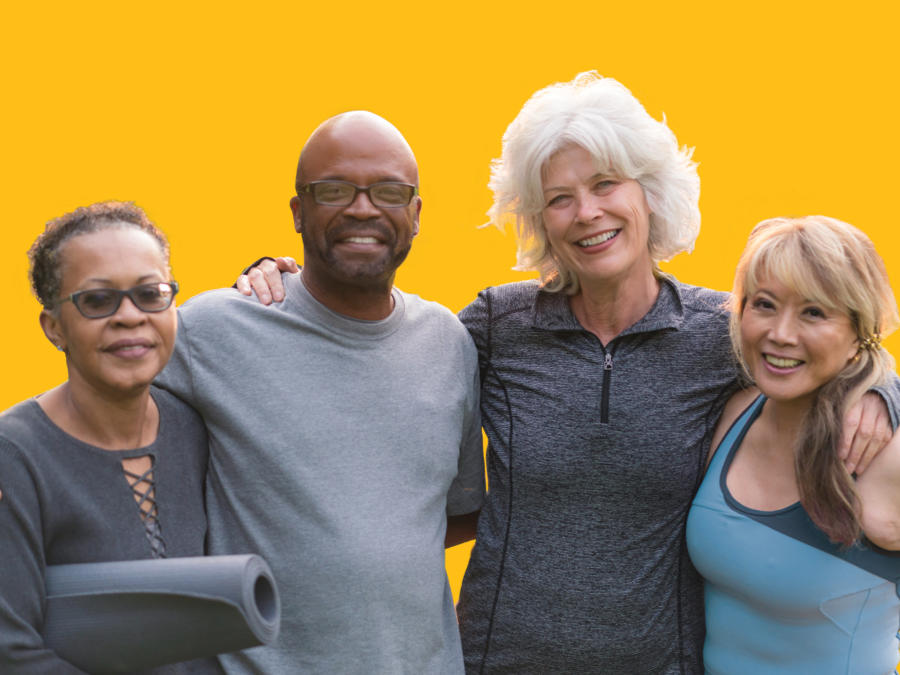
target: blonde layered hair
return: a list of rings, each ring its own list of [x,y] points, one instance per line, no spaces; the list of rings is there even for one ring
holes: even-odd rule
[[[493,161],[489,186],[494,194],[494,202],[488,213],[491,222],[502,230],[509,221],[515,224],[518,248],[516,270],[538,270],[545,289],[573,294],[579,291],[578,279],[554,254],[548,242],[542,216],[544,206],[542,173],[551,157],[561,149],[573,145],[581,146],[594,157],[599,170],[619,178],[636,180],[642,187],[650,209],[649,250],[654,263],[672,258],[678,253],[691,250],[699,233],[699,180],[691,149],[679,148],[676,138],[664,121],[655,121],[635,97],[619,82],[590,71],[578,75],[570,82],[553,84],[535,93],[526,103],[503,135],[502,157]]]
[[[857,228],[838,220],[822,216],[810,216],[801,218],[776,218],[763,221],[753,229],[738,265],[731,298],[732,308],[730,331],[734,350],[746,372],[740,338],[740,322],[748,298],[754,294],[764,279],[773,278],[824,308],[849,315],[859,346],[857,354],[835,378],[820,388],[804,423],[794,454],[796,474],[803,506],[817,526],[833,541],[849,546],[861,535],[859,502],[853,481],[837,455],[844,411],[872,387],[884,383],[894,370],[894,359],[880,344],[880,339],[895,329],[900,321],[884,264],[869,238]]]

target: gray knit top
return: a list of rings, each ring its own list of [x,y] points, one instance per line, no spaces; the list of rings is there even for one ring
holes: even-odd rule
[[[489,493],[479,521],[476,543],[464,580],[458,610],[468,673],[702,673],[703,614],[701,582],[685,553],[684,522],[702,473],[709,439],[723,404],[736,386],[736,372],[728,339],[725,294],[663,278],[657,302],[643,318],[605,345],[576,321],[565,294],[541,292],[534,281],[489,288],[459,314],[478,346],[482,380],[482,422],[488,438]]]

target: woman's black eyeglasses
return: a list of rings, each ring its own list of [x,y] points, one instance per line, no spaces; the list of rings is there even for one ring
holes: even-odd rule
[[[59,300],[60,304],[67,301],[72,301],[76,308],[84,317],[92,319],[110,316],[117,312],[121,304],[123,298],[127,296],[135,306],[143,312],[154,313],[166,310],[171,304],[178,291],[178,284],[174,281],[168,282],[157,282],[139,285],[126,290],[104,288],[92,289],[76,292]]]

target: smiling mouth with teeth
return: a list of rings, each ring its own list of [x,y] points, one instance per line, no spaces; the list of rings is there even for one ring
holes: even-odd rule
[[[619,234],[619,230],[611,230],[595,236],[576,242],[579,247],[587,247],[597,245],[605,242],[613,238]]]
[[[374,237],[363,237],[346,237],[343,241],[350,243],[373,244],[377,244],[378,240]]]
[[[776,367],[781,368],[790,368],[795,367],[803,363],[803,361],[796,359],[781,358],[765,354],[764,357],[767,362]]]

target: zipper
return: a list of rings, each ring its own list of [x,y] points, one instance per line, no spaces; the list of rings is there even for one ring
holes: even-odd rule
[[[605,352],[603,368],[603,379],[601,397],[601,423],[606,424],[609,422],[609,405],[610,385],[611,373],[613,365],[612,356],[615,349]]]

